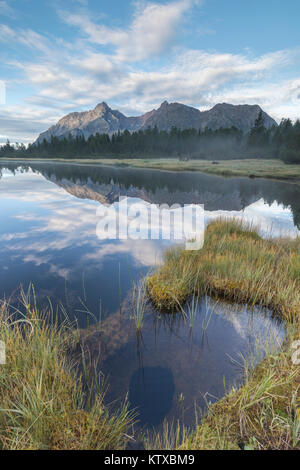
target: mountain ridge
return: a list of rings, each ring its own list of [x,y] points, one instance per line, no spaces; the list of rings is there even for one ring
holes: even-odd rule
[[[36,142],[49,141],[52,136],[62,138],[71,135],[74,137],[82,135],[86,138],[97,133],[111,135],[116,132],[127,130],[131,132],[157,126],[159,130],[169,131],[172,127],[176,127],[180,129],[194,128],[200,130],[207,128],[214,130],[222,127],[226,128],[234,126],[245,132],[250,131],[261,110],[267,128],[277,125],[276,121],[266,113],[262,109],[259,105],[234,105],[226,103],[219,103],[209,110],[203,111],[177,102],[171,103],[164,101],[159,107],[140,116],[127,117],[119,111],[111,109],[106,102],[98,103],[94,109],[88,111],[78,112],[73,112],[61,118],[58,123],[52,126],[46,131],[40,134]]]

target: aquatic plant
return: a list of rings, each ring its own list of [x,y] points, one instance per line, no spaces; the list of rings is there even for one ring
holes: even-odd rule
[[[212,317],[218,304],[218,301],[215,301],[212,305],[211,302],[210,303],[209,299],[206,295],[205,300],[205,309],[204,318],[202,321],[202,329],[204,333],[207,329],[210,323]]]
[[[194,328],[195,320],[199,307],[199,298],[194,293],[191,298],[192,299],[188,300],[186,304],[184,309],[182,309],[182,314],[183,312],[184,317],[188,319],[190,328]]]
[[[141,330],[143,325],[143,321],[147,302],[146,283],[145,279],[141,279],[138,283],[133,283],[132,294],[132,314],[131,318],[133,319],[135,323],[136,329],[139,333]]]

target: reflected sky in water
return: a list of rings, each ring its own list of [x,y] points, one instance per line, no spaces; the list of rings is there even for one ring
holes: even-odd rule
[[[220,216],[240,218],[258,225],[263,236],[299,235],[300,219],[300,185],[267,180],[252,180],[245,178],[224,178],[196,173],[176,173],[125,168],[92,167],[87,165],[31,164],[1,163],[0,168],[0,294],[15,303],[17,296],[16,290],[21,283],[25,288],[33,281],[40,305],[46,304],[48,297],[57,302],[62,300],[70,317],[76,317],[83,332],[88,323],[82,304],[104,321],[106,335],[99,337],[97,331],[89,336],[91,356],[97,356],[101,345],[101,370],[107,375],[110,385],[108,400],[113,401],[123,399],[128,391],[134,406],[141,407],[141,423],[150,426],[159,424],[165,416],[170,419],[179,417],[182,410],[178,405],[178,395],[183,394],[185,398],[185,419],[188,424],[193,422],[194,399],[204,410],[207,396],[213,400],[224,394],[224,376],[229,386],[241,380],[241,372],[237,364],[243,355],[247,355],[261,333],[263,341],[270,331],[282,339],[282,329],[270,320],[268,313],[243,309],[234,312],[222,304],[215,309],[207,331],[203,334],[203,323],[208,305],[202,299],[192,334],[188,322],[180,317],[162,317],[151,310],[146,315],[142,341],[138,343],[128,307],[132,283],[161,263],[163,252],[172,242],[159,240],[101,240],[96,236],[97,210],[100,204],[118,204],[119,196],[127,196],[130,202],[141,201],[145,204],[204,204],[206,223]],[[152,399],[158,392],[162,374],[166,383],[161,387],[162,399],[160,403]],[[120,320],[120,305],[124,314]],[[149,391],[148,381],[154,385]]]
[[[157,171],[69,165],[35,165],[21,169],[19,164],[2,164],[0,184],[0,251],[1,295],[9,296],[21,282],[25,287],[31,280],[35,285],[40,297],[52,296],[56,298],[65,298],[66,285],[70,304],[75,305],[82,292],[84,282],[91,303],[90,308],[97,309],[100,298],[104,312],[113,312],[121,300],[111,293],[119,290],[119,270],[121,274],[121,289],[124,297],[132,279],[136,279],[161,262],[163,250],[171,244],[167,241],[147,240],[99,240],[96,236],[96,211],[100,204],[117,204],[119,196],[128,196],[130,201],[143,200],[146,204],[153,203],[201,203],[205,204],[206,223],[220,216],[236,217],[258,225],[262,234],[275,236],[288,234],[294,236],[300,233],[295,223],[299,218],[298,207],[300,198],[299,185],[263,180],[259,181],[237,178],[226,179],[202,174],[188,173],[177,174]],[[278,199],[275,198],[277,188]]]
[[[250,308],[215,302],[208,298],[203,298],[195,305],[194,314],[191,313],[192,299],[185,308],[185,315],[159,315],[149,307],[145,314],[141,337],[137,336],[133,319],[130,316],[130,309],[123,311],[122,316],[116,314],[109,317],[103,322],[101,332],[96,326],[87,332],[84,343],[88,351],[86,363],[91,364],[98,357],[102,358],[97,370],[104,373],[109,385],[106,398],[108,402],[117,404],[124,400],[128,391],[131,405],[140,411],[139,421],[143,427],[160,427],[166,418],[169,422],[181,418],[188,426],[195,422],[195,407],[198,414],[205,411],[208,403],[213,403],[222,397],[225,391],[242,382],[244,360],[247,359],[253,365],[257,364],[264,356],[266,349],[273,353],[278,349],[284,337],[284,329],[268,312],[256,307]]]
[[[53,183],[46,180],[40,175],[30,172],[26,173],[18,173],[12,178],[10,173],[4,173],[0,185],[1,216],[0,241],[1,285],[2,293],[8,297],[21,282],[25,287],[32,281],[40,297],[48,296],[65,299],[65,280],[67,284],[68,297],[74,306],[77,302],[77,297],[83,294],[83,281],[91,309],[98,309],[98,300],[101,300],[104,312],[113,311],[119,306],[120,299],[114,293],[119,291],[118,281],[120,268],[122,277],[122,289],[124,293],[129,289],[131,279],[137,279],[156,263],[160,252],[155,241],[148,242],[127,240],[99,240],[96,235],[96,210],[99,205],[98,201],[82,200],[70,195]]]

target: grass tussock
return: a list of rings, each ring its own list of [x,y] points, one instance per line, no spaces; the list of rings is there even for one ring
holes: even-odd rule
[[[56,450],[93,449],[125,449],[128,438],[127,433],[133,417],[125,406],[116,413],[110,414],[103,402],[103,392],[100,386],[92,391],[86,389],[78,372],[77,365],[70,360],[70,351],[78,339],[76,330],[66,325],[49,324],[49,318],[40,316],[33,301],[32,305],[30,298],[22,294],[22,298],[26,313],[24,316],[13,314],[6,303],[2,303],[0,310],[0,337],[6,346],[6,365],[0,365],[0,450],[15,450],[48,449]]]
[[[193,292],[201,295],[205,293],[225,300],[253,305],[261,305],[271,309],[286,320],[300,319],[300,239],[292,240],[283,239],[277,240],[265,240],[260,237],[255,229],[233,220],[217,220],[209,225],[206,231],[203,250],[196,251],[186,251],[182,248],[172,249],[167,252],[164,265],[152,276],[148,278],[147,283],[149,295],[155,306],[161,310],[176,310]]]
[[[259,366],[245,371],[245,381],[243,387],[231,390],[221,401],[209,408],[208,412],[195,432],[183,438],[177,449],[300,449],[300,368],[291,361],[292,342],[300,339],[300,240],[281,239],[275,240],[263,240],[255,229],[233,220],[217,220],[207,228],[204,247],[201,251],[185,251],[181,249],[173,249],[167,252],[165,263],[147,282],[149,295],[153,302],[159,310],[172,311],[178,309],[189,296],[195,293],[200,295],[204,293],[234,302],[267,307],[271,309],[287,323],[287,338],[278,355],[269,354]],[[169,442],[170,437],[158,436],[156,442]]]

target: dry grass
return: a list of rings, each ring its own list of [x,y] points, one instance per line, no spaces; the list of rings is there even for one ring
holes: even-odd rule
[[[0,338],[6,345],[7,364],[0,366],[0,449],[18,450],[45,449],[57,450],[90,449],[124,449],[128,440],[127,433],[133,417],[125,406],[116,413],[111,415],[103,403],[103,390],[94,383],[93,390],[87,390],[78,374],[77,365],[70,360],[70,350],[78,340],[78,332],[67,324],[60,326],[50,323],[45,315],[41,319],[34,301],[23,294],[22,297],[26,316],[14,315],[6,303],[2,303],[0,310]]]

